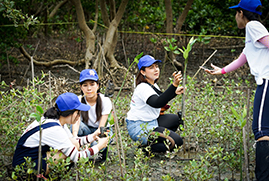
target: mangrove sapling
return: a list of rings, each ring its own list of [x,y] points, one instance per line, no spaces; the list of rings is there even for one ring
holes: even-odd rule
[[[42,165],[41,162],[41,157],[42,159],[41,152],[42,148],[40,147],[42,147],[41,143],[42,137],[42,131],[41,124],[42,126],[41,118],[44,112],[42,108],[40,107],[42,106],[37,105],[36,108],[36,112],[30,114],[30,118],[34,118],[38,123],[39,121],[39,130],[40,128],[39,135],[39,144],[38,157],[38,161],[37,180],[38,180],[44,176],[42,175],[41,174]]]
[[[243,129],[246,124],[247,119],[246,121],[247,110],[245,106],[244,105],[243,111],[240,115],[232,106],[231,109],[233,114],[236,118],[237,119],[242,130],[243,130]],[[241,164],[240,171],[240,177],[242,181],[243,177],[243,173],[242,168],[243,168],[242,157],[242,150],[243,138],[246,143],[245,138],[246,140],[245,136],[243,137],[243,133],[241,133],[240,136],[240,158],[239,156],[240,162],[240,166]],[[247,150],[244,150],[244,152],[247,152]]]

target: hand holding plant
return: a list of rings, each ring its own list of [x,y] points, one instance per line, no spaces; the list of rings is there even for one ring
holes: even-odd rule
[[[177,72],[179,73],[174,72],[173,74],[174,80],[173,81],[173,85],[176,87],[178,87],[179,84],[183,78],[182,77],[181,71]]]
[[[179,87],[178,86],[175,92],[177,95],[183,94],[185,92],[186,88],[184,90],[184,87],[182,86]]]

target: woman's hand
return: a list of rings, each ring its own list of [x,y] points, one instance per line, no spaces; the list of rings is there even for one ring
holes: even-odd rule
[[[97,148],[98,146],[99,151],[104,148],[107,147],[108,143],[110,137],[105,137],[101,138],[97,137],[97,142],[98,140]]]
[[[177,87],[176,91],[174,92],[178,95],[183,94],[185,92],[186,88],[185,87],[185,91],[184,88],[182,86],[181,87]]]
[[[223,73],[221,71],[222,69],[216,66],[211,63],[211,68],[212,66],[213,70],[205,69],[206,72],[213,75],[218,75]]]
[[[100,136],[101,131],[100,133],[100,128],[98,128],[93,134],[93,139],[96,140],[98,136],[99,134]]]
[[[175,72],[172,74],[174,78],[173,83],[174,86],[177,87],[178,87],[179,84],[183,78],[182,77],[181,71],[180,71],[177,73]]]

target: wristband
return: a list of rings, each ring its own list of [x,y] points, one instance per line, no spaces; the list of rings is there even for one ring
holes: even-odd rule
[[[221,72],[222,74],[226,74],[226,72],[224,68],[222,68]]]

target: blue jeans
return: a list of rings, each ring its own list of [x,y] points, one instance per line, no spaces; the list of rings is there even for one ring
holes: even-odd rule
[[[78,130],[78,135],[79,137],[88,135],[93,133],[99,128],[90,127],[86,125],[86,124],[81,121],[80,123],[79,132]],[[108,136],[112,137],[113,133],[112,127],[108,127],[110,131],[109,132]],[[95,141],[94,140],[91,144],[91,146],[97,145],[97,142]],[[72,124],[70,127],[71,133],[72,131]],[[111,144],[112,140],[112,138],[110,141]]]
[[[158,126],[157,118],[151,121],[143,121],[139,120],[135,121],[126,119],[127,125],[127,129],[130,136],[134,141],[140,141],[142,145],[147,145],[148,137],[149,133]]]

